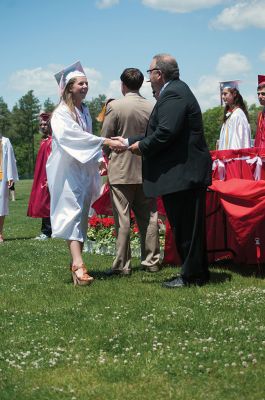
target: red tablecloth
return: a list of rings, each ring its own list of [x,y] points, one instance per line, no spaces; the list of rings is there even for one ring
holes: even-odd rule
[[[213,183],[207,192],[206,201],[207,214],[206,219],[208,260],[212,262],[222,258],[230,258],[237,263],[254,264],[258,262],[265,262],[265,149],[251,148],[250,149],[215,151],[211,152],[213,163]],[[166,233],[164,263],[173,264],[179,264],[180,260],[176,251],[170,227],[166,221]],[[102,196],[92,205],[98,214],[111,215],[111,209],[109,192],[107,188]],[[165,214],[162,202],[158,198],[158,208],[160,213]]]
[[[207,243],[208,257],[209,263],[224,258],[231,258],[235,263],[253,264],[260,262],[265,262],[265,214],[264,210],[265,202],[265,149],[252,148],[250,149],[215,151],[211,152],[213,163],[213,183],[207,192],[206,203],[207,216],[206,221]],[[166,236],[165,255],[164,262],[172,264],[179,263],[179,258],[176,252],[171,232],[169,226],[167,226]]]

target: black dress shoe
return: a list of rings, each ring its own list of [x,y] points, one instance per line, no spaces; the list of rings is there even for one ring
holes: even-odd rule
[[[111,268],[109,269],[108,270],[104,272],[104,274],[106,277],[121,276],[130,276],[131,274],[131,270],[127,271],[123,270],[117,270]]]
[[[163,283],[162,286],[168,288],[175,288],[188,287],[193,285],[198,286],[202,286],[206,284],[210,280],[206,279],[196,279],[189,281],[186,280],[181,277],[178,277],[170,281],[166,282]]]
[[[162,286],[166,288],[179,288],[187,286],[186,282],[184,281],[182,277],[178,277],[170,281],[163,282]]]

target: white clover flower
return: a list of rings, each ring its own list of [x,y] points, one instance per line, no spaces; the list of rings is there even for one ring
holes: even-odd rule
[[[246,368],[247,366],[248,368],[248,365],[246,361],[243,361],[242,364],[242,366]]]

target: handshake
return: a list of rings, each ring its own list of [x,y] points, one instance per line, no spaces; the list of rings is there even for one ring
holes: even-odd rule
[[[139,147],[139,141],[138,141],[133,144],[129,146],[128,144],[128,140],[127,140],[120,136],[116,136],[116,137],[107,138],[104,140],[103,145],[107,145],[110,149],[116,153],[120,153],[124,152],[128,150],[137,155],[141,155],[141,153]]]

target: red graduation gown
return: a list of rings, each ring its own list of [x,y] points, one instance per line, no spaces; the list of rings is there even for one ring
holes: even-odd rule
[[[47,183],[46,167],[46,163],[49,156],[51,152],[52,137],[50,136],[46,139],[42,139],[38,153],[35,166],[34,177],[31,193],[30,195],[27,213],[28,216],[36,218],[41,218],[50,217],[50,196]]]
[[[257,128],[256,133],[254,147],[265,148],[265,110],[264,110],[258,114],[257,124]]]

